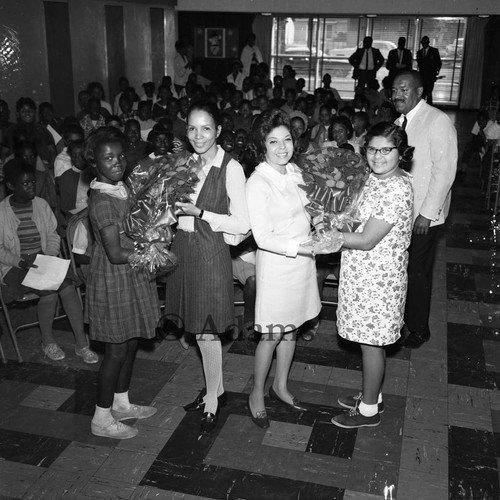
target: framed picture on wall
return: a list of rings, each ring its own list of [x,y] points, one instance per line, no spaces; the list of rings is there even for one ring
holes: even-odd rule
[[[205,58],[225,58],[225,46],[226,30],[223,28],[205,28]]]

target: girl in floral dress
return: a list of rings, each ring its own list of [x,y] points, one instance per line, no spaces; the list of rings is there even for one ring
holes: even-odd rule
[[[343,248],[339,289],[339,301],[337,313],[337,326],[339,335],[345,339],[359,343],[361,347],[363,367],[363,386],[362,393],[339,398],[338,403],[351,411],[332,417],[332,423],[342,428],[353,428],[379,425],[383,407],[381,389],[385,371],[385,347],[397,341],[402,327],[407,285],[408,248],[411,236],[413,196],[410,176],[400,168],[412,159],[413,148],[408,146],[406,133],[394,123],[382,122],[371,128],[367,133],[364,151],[372,172],[368,179],[361,196],[358,214],[361,224],[354,233],[340,233]]]

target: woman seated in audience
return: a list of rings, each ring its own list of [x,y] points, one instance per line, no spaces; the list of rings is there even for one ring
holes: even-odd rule
[[[42,352],[53,361],[65,359],[65,354],[55,340],[52,329],[58,297],[60,297],[75,337],[75,353],[86,363],[93,364],[98,362],[98,357],[89,347],[84,328],[82,307],[74,285],[74,278],[68,274],[57,291],[44,291],[26,287],[22,283],[30,268],[37,267],[34,263],[38,254],[43,255],[58,256],[60,251],[60,238],[56,231],[57,223],[54,215],[46,201],[36,196],[36,172],[34,167],[21,158],[15,158],[7,163],[4,168],[5,182],[12,194],[0,203],[0,279],[3,284],[2,289],[3,298],[7,303],[20,299],[27,293],[34,293],[40,297],[37,307],[37,313],[42,339]]]
[[[80,125],[84,131],[85,137],[86,138],[94,131],[101,127],[105,126],[105,116],[101,112],[101,108],[100,101],[95,98],[90,98],[87,105],[88,109],[88,113],[86,113],[80,121]]]

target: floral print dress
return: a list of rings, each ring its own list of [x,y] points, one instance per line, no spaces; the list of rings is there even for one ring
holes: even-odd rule
[[[400,330],[402,326],[407,287],[408,247],[411,239],[413,198],[411,177],[407,174],[380,179],[371,173],[362,194],[359,206],[359,217],[362,223],[355,232],[362,232],[368,220],[372,217],[393,224],[392,230],[371,250],[367,251],[348,249],[342,252],[338,307],[337,312],[337,327],[339,335],[348,340],[370,345],[383,346],[394,343],[400,336]]]

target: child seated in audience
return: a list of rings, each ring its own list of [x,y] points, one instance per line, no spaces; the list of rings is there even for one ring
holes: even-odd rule
[[[295,111],[290,115],[290,119],[291,133],[294,144],[294,153],[298,154],[308,153],[314,150],[314,144],[310,142],[309,137],[306,126],[307,117],[304,114],[297,111]]]
[[[386,101],[382,103],[377,112],[373,124],[381,122],[394,122],[398,116],[394,106],[391,101]]]
[[[221,114],[220,119],[221,131],[226,131],[233,132],[234,130],[234,124],[232,116],[228,113],[225,113]]]
[[[235,141],[234,134],[232,131],[225,130],[220,132],[220,134],[217,141],[224,150],[225,151],[230,154],[234,157],[233,151],[234,152]]]
[[[233,119],[233,121],[237,118],[240,113],[242,105],[244,101],[243,96],[243,92],[239,90],[235,90],[231,96],[230,100],[231,106],[224,112],[230,114]]]
[[[95,98],[90,98],[88,102],[88,113],[84,115],[80,121],[80,125],[84,132],[86,138],[94,131],[101,127],[105,126],[105,117],[101,113],[101,108],[100,101]]]
[[[286,90],[291,89],[295,90],[296,92],[296,73],[292,66],[287,64],[283,66],[283,78],[282,87],[286,94]]]
[[[353,130],[351,122],[349,119],[343,116],[336,116],[332,118],[330,130],[329,131],[329,141],[326,145],[349,150],[354,152],[356,149],[356,145],[352,142]]]
[[[296,97],[296,92],[295,88],[287,88],[285,92],[285,103],[282,107],[281,105],[281,111],[282,111],[288,115],[290,115],[294,110],[295,103]]]
[[[239,128],[234,133],[234,150],[233,155],[238,162],[239,158],[246,147],[248,142],[249,134],[245,129]]]
[[[362,147],[364,143],[364,139],[369,125],[369,118],[366,112],[361,111],[354,113],[351,121],[352,123],[354,133],[352,139],[353,143],[356,145],[358,150]]]
[[[373,118],[375,115],[382,102],[381,96],[379,92],[380,85],[376,79],[373,79],[368,82],[367,87],[364,94],[368,102],[368,106],[367,108],[371,118]]]
[[[309,94],[305,91],[304,90],[306,83],[304,78],[298,78],[296,83],[297,97],[300,98],[304,98]]]
[[[180,119],[178,115],[180,110],[178,99],[172,98],[168,102],[168,108],[167,106],[168,113],[168,117],[172,122],[172,131],[175,137],[185,142],[186,140],[186,122]]]
[[[320,108],[319,117],[319,123],[312,128],[311,135],[311,141],[317,145],[321,147],[328,139],[328,133],[331,123],[332,116],[332,112],[330,107],[326,105],[322,105]]]
[[[162,125],[157,123],[148,136],[148,141],[153,151],[149,154],[149,158],[154,159],[165,156],[172,155],[174,148],[174,138],[173,134]]]
[[[140,101],[144,101],[147,102],[150,109],[151,111],[154,101],[156,100],[155,95],[155,86],[154,82],[146,82],[142,84],[142,85],[144,92],[140,97]]]
[[[36,182],[35,191],[35,195],[45,200],[48,204],[56,216],[59,214],[59,206],[54,181],[50,172],[45,167],[39,168],[40,165],[43,165],[37,153],[37,149],[35,143],[26,140],[22,140],[14,144],[14,152],[13,157],[17,159],[21,159],[25,161],[35,169],[35,176]],[[10,157],[6,160],[10,161]]]
[[[88,102],[90,98],[90,95],[87,90],[81,90],[78,94],[77,101],[78,99],[79,110],[76,116],[77,121],[80,122],[87,113],[88,115]]]
[[[87,85],[87,90],[91,98],[97,99],[99,101],[100,109],[100,113],[106,118],[107,116],[112,114],[112,108],[110,103],[105,100],[105,95],[103,85],[99,82],[95,81],[91,82]]]
[[[125,154],[127,166],[126,168],[125,179],[128,175],[139,162],[143,158],[147,157],[147,150],[148,144],[141,139],[141,134],[140,125],[138,121],[134,119],[126,121],[125,125],[124,132],[127,141],[126,145]]]
[[[238,115],[233,119],[234,127],[236,130],[240,129],[244,129],[248,133],[250,133],[253,121],[253,115],[250,101],[244,100],[240,108]]]
[[[164,117],[159,120],[158,124],[153,128],[154,131],[157,127],[165,130],[168,132],[172,133],[173,138],[172,143],[172,153],[178,153],[186,149],[186,144],[180,139],[173,134],[172,122],[169,117]]]
[[[161,118],[167,116],[167,112],[168,102],[169,98],[173,96],[172,95],[168,88],[164,85],[160,85],[158,92],[158,100],[153,104],[152,111],[151,115],[152,119],[157,121]]]
[[[67,170],[71,169],[71,160],[67,150],[68,147],[71,143],[84,140],[84,132],[81,126],[77,124],[70,124],[65,127],[63,133],[64,148],[57,156],[54,163],[54,176],[56,179]]]
[[[21,284],[29,270],[33,267],[37,254],[58,256],[60,252],[60,238],[56,231],[57,222],[47,202],[35,195],[36,175],[35,168],[22,158],[16,158],[7,163],[4,168],[6,185],[13,193],[0,203],[0,279],[3,297],[7,303],[20,299],[27,293],[33,293],[40,297],[37,306],[37,313],[41,335],[43,353],[53,361],[65,359],[65,354],[55,340],[52,329],[58,298],[60,297],[75,337],[75,354],[83,359],[85,363],[93,364],[99,361],[97,354],[90,350],[84,328],[82,307],[74,285],[76,278],[70,271],[57,291],[43,291],[26,287]]]
[[[251,78],[249,77],[245,77],[242,84],[242,89],[244,100],[247,100],[251,102],[254,98],[253,84]]]
[[[84,141],[74,141],[68,147],[68,154],[71,160],[71,168],[57,178],[57,184],[59,189],[61,209],[67,220],[88,206],[88,192],[90,187],[90,183],[94,177],[87,165],[84,158]]]
[[[105,119],[106,126],[112,126],[121,130],[123,129],[123,122],[118,115],[111,115]]]
[[[342,101],[342,99],[337,89],[331,86],[332,79],[330,73],[325,73],[322,80],[323,85],[323,89],[327,92],[331,92],[339,105]]]
[[[260,113],[259,108],[259,103],[258,105],[259,98],[263,96],[267,96],[267,92],[266,88],[264,84],[259,82],[255,84],[254,89],[254,97],[252,101],[251,100],[251,105],[254,110],[257,110],[257,113]]]
[[[149,103],[146,101],[140,101],[138,105],[137,112],[137,120],[140,126],[140,132],[142,141],[147,141],[148,134],[156,124],[155,120],[151,119],[151,109]]]
[[[133,103],[128,95],[124,94],[119,98],[119,111],[118,115],[124,124],[127,121],[136,117],[136,112],[133,108]]]
[[[227,84],[222,87],[219,98],[218,99],[218,108],[222,111],[223,111],[230,108],[230,101],[232,93],[235,89],[234,85],[230,84]]]

